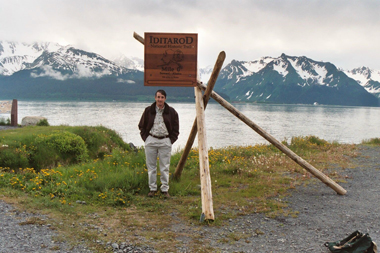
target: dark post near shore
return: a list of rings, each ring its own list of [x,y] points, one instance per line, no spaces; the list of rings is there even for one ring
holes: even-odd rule
[[[18,106],[17,99],[13,99],[12,103],[11,114],[11,126],[17,126],[18,124]]]

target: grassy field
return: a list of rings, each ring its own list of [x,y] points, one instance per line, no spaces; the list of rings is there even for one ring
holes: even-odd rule
[[[192,149],[187,161],[180,180],[170,180],[170,199],[165,199],[159,194],[153,198],[146,197],[149,190],[144,150],[140,148],[133,150],[112,130],[102,127],[36,126],[0,131],[0,198],[16,205],[20,209],[47,214],[51,219],[50,223],[64,236],[74,242],[84,239],[98,252],[105,252],[104,248],[93,241],[125,241],[125,238],[137,244],[141,243],[141,237],[154,239],[152,246],[175,248],[175,235],[172,231],[161,232],[173,223],[183,223],[198,226],[221,226],[229,219],[242,215],[254,213],[264,213],[271,218],[280,215],[297,216],[297,212],[287,209],[283,198],[289,194],[288,190],[316,179],[294,162],[271,145],[261,145],[215,149],[210,148],[209,157],[215,217],[215,222],[200,222],[201,200],[198,149]],[[331,143],[313,136],[305,136],[282,141],[292,150],[315,167],[340,184],[344,184],[345,180],[344,169],[352,166],[348,158],[356,155],[356,146]],[[171,173],[173,173],[182,153],[178,152],[171,157]],[[379,144],[379,138],[365,142],[369,144]],[[195,243],[194,248],[202,246]]]

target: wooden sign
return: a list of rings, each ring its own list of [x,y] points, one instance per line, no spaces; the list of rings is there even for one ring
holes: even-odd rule
[[[195,87],[197,83],[197,34],[173,33],[145,33],[144,38],[144,86],[174,86]]]

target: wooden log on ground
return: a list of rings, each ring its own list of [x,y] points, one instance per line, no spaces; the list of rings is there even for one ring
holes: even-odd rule
[[[199,158],[200,168],[201,193],[202,207],[202,217],[206,220],[214,220],[213,202],[212,198],[211,181],[210,173],[209,168],[209,162],[207,144],[207,139],[206,134],[204,105],[202,97],[202,90],[198,87],[194,87],[196,104],[197,123],[198,135]]]
[[[186,144],[184,150],[174,173],[173,176],[174,179],[179,180],[181,176],[183,169],[195,139],[197,132],[197,119],[195,118],[193,125]],[[215,64],[206,89],[204,95],[203,99],[204,103],[204,108],[206,109],[210,96],[219,74],[224,62],[226,55],[224,51],[223,51],[219,53],[219,54]]]
[[[298,164],[320,180],[339,194],[342,195],[346,194],[347,191],[327,176],[315,168],[287,147],[277,140],[272,136],[257,125],[235,108],[229,103],[215,92],[213,90],[211,97],[219,103],[225,108],[238,118],[271,143]],[[198,82],[198,86],[205,91],[206,86]]]

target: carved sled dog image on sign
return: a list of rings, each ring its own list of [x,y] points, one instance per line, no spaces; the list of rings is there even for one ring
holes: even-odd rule
[[[169,49],[170,50],[166,50],[163,54],[161,60],[163,63],[162,65],[158,65],[158,67],[162,67],[164,71],[165,70],[172,70],[176,69],[178,71],[182,71],[180,70],[184,67],[179,63],[184,59],[184,55],[182,51],[180,50],[176,50],[176,51]],[[174,65],[174,69],[173,67]]]

